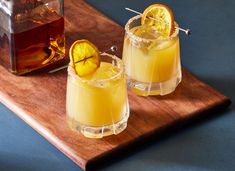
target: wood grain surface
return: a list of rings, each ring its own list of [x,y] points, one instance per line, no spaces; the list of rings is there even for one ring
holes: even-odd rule
[[[42,135],[50,142],[81,167],[85,170],[93,162],[115,151],[121,150],[131,143],[134,143],[141,139],[154,135],[178,123],[184,123],[189,120],[205,114],[214,109],[223,108],[227,107],[231,103],[229,99],[192,75],[184,69],[183,72],[183,80],[175,92],[170,95],[162,97],[157,96],[147,97],[139,97],[128,91],[131,112],[127,129],[122,133],[116,136],[111,136],[100,140],[88,139],[77,133],[70,130],[66,124],[65,111],[65,102],[67,73],[66,70],[52,74],[48,74],[45,70],[24,76],[16,76],[9,73],[0,65],[0,101],[17,114],[21,118]],[[114,44],[119,47],[118,55],[121,56],[122,47],[124,32],[123,28],[94,9],[81,0],[65,0],[65,18],[66,32],[67,50],[73,41],[84,38],[88,39],[98,46],[101,51]],[[68,55],[66,60],[68,62]]]

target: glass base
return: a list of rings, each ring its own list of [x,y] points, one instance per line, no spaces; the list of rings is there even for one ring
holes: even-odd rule
[[[166,95],[171,93],[176,89],[177,85],[181,82],[182,78],[182,76],[181,72],[178,72],[178,74],[171,78],[171,79],[164,82],[158,82],[148,83],[140,82],[130,78],[127,78],[127,80],[128,88],[133,92],[138,95],[142,96],[157,95],[162,95],[160,96]]]
[[[37,70],[39,70],[43,68],[49,69],[50,66],[52,66],[52,67],[64,59],[65,55],[59,54],[57,54],[54,56],[55,57],[49,60],[47,59],[43,61],[44,63],[43,65],[39,65],[35,67],[29,67],[28,65],[28,68],[20,69],[14,69],[14,70],[11,68],[7,68],[9,72],[10,72],[15,75],[24,75],[28,73],[33,72]]]
[[[118,122],[115,123],[111,125],[106,125],[98,127],[94,127],[85,125],[77,122],[68,118],[68,122],[69,126],[72,130],[77,131],[83,134],[85,137],[90,138],[102,138],[106,136],[112,135],[116,135],[122,132],[127,127],[127,123],[129,116],[129,108],[127,108],[128,110],[125,114],[123,118]]]

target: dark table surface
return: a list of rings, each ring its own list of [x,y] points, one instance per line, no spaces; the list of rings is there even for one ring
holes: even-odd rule
[[[214,117],[193,124],[161,138],[145,144],[141,148],[102,168],[100,170],[115,171],[123,170],[147,171],[157,170],[174,171],[188,171],[221,170],[226,171],[235,169],[235,106],[233,103],[228,110],[219,113]],[[235,26],[235,1],[231,0],[222,1],[220,0],[207,0],[203,1],[195,0],[170,0],[164,1],[174,12],[176,21],[183,27],[192,29],[192,35],[188,37],[181,33],[181,57],[183,66],[203,80],[223,93],[231,98],[233,102],[235,99]],[[0,103],[0,171],[77,171],[81,170],[80,168],[18,117],[12,112]],[[150,4],[164,2],[150,0],[146,1],[140,0],[88,0],[88,2],[123,26],[133,14],[124,10],[124,7],[129,7],[141,11]]]

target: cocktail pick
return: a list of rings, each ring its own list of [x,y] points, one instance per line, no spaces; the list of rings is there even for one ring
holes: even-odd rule
[[[188,37],[191,33],[191,30],[189,29],[185,29],[175,26],[175,28],[180,30],[181,31],[185,32],[185,33]],[[125,9],[131,12],[141,15],[143,15],[143,14],[137,11],[127,7]],[[150,17],[149,18],[156,21],[165,22],[163,21],[162,20]],[[166,22],[165,24],[167,24]]]
[[[114,52],[115,52],[119,49],[118,48],[116,45],[112,45],[109,49],[105,50],[102,52],[99,53],[103,54],[101,53],[111,52],[109,51]],[[68,66],[68,64],[65,65],[60,67],[59,67],[49,71],[50,72],[47,72],[51,74],[56,72],[67,68]]]

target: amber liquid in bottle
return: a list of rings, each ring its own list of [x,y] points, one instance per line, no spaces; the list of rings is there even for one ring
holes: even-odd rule
[[[43,6],[32,12],[33,17],[24,19],[23,14],[19,20],[16,15],[16,20],[13,24],[14,28],[12,32],[1,27],[0,28],[0,63],[9,70],[13,73],[19,75],[24,74],[43,67],[53,63],[64,58],[65,51],[64,28],[64,18],[56,13],[55,11],[49,9]]]

